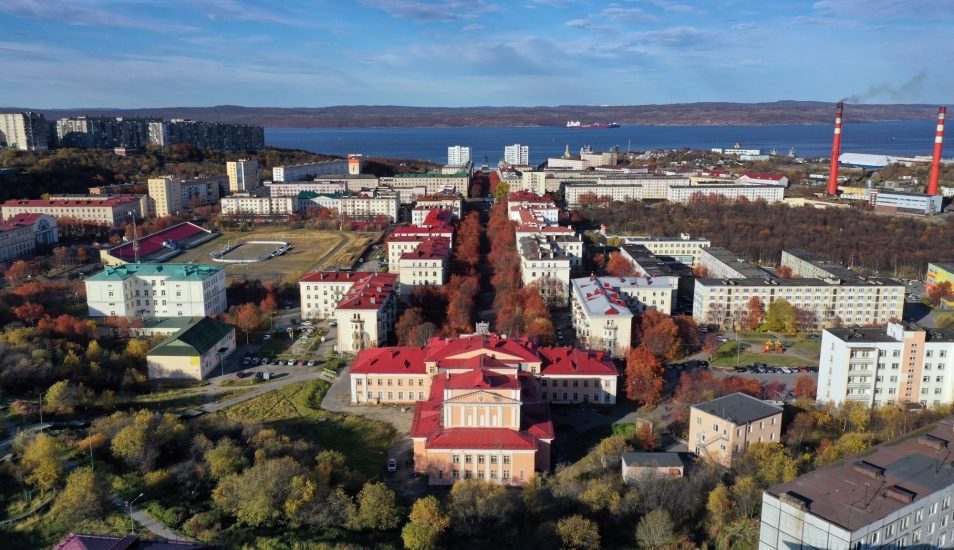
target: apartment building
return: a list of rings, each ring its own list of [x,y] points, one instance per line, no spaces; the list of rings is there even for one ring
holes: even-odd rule
[[[229,179],[229,189],[231,193],[245,193],[250,192],[259,187],[259,171],[258,162],[254,160],[244,159],[237,161],[231,161],[227,162],[227,172]]]
[[[849,326],[876,324],[887,324],[889,320],[903,318],[905,286],[891,279],[879,278],[844,280],[805,278],[786,279],[766,278],[728,279],[696,278],[694,288],[693,317],[698,323],[729,327],[741,325],[747,312],[747,304],[752,297],[758,297],[765,309],[777,299],[784,299],[793,306],[809,311],[814,315],[817,327],[830,326],[838,321]]]
[[[722,247],[709,247],[698,249],[697,265],[706,268],[709,278],[741,279],[746,278],[764,278],[770,276],[769,272],[748,262],[739,255],[733,253]]]
[[[547,159],[547,168],[550,169],[573,170],[582,171],[590,167],[589,161],[575,158],[561,158],[563,157],[555,158],[552,157]]]
[[[617,163],[617,155],[612,152],[604,152],[600,151],[598,152],[581,152],[580,157],[582,161],[586,162],[588,166],[615,166]]]
[[[909,323],[891,322],[886,327],[870,328],[830,328],[823,331],[817,399],[821,402],[840,404],[846,401],[861,402],[873,406],[897,402],[904,403],[919,403],[923,406],[930,407],[954,402],[954,363],[954,331],[947,329],[929,329]]]
[[[539,283],[544,294],[553,294],[564,297],[569,295],[571,266],[581,263],[580,257],[572,258],[564,252],[562,237],[536,236],[522,238],[516,243],[521,260],[521,273],[522,281],[525,286],[534,283]],[[567,243],[575,242],[568,239]]]
[[[788,249],[782,251],[781,261],[780,265],[792,268],[792,276],[807,278],[839,278],[844,279],[859,278],[863,275],[841,264],[829,260],[813,252],[801,249]]]
[[[448,147],[448,157],[447,166],[462,166],[472,161],[472,147],[456,145]]]
[[[947,458],[954,429],[954,419],[949,417],[842,459],[765,491],[762,498],[759,550],[790,550],[796,548],[853,549],[947,548],[954,537],[954,468]]]
[[[227,310],[225,275],[225,267],[197,264],[125,264],[109,267],[85,279],[89,317],[103,317],[112,316],[134,318],[215,316]]]
[[[415,287],[422,286],[442,286],[447,281],[449,264],[451,256],[450,239],[442,237],[427,237],[422,240],[415,249],[403,254],[398,261],[398,270],[400,286],[400,295],[402,299],[407,299]]]
[[[59,147],[113,149],[117,147],[126,147],[138,149],[143,149],[151,142],[149,128],[151,123],[161,123],[163,119],[154,117],[124,117],[81,116],[56,120],[57,143]]]
[[[361,154],[350,153],[347,155],[348,167],[348,174],[352,176],[360,175],[363,169],[363,155]]]
[[[334,310],[354,284],[363,278],[372,275],[371,273],[359,272],[312,272],[305,275],[299,282],[301,300],[302,315],[303,319],[327,319],[334,316]]]
[[[762,200],[770,204],[784,200],[784,187],[780,185],[697,185],[693,186],[687,185],[685,186],[670,186],[667,192],[666,198],[669,202],[678,203],[687,203],[697,199],[703,199],[716,196],[726,200],[736,201],[741,199],[745,199],[752,202]]]
[[[945,282],[949,282],[954,286],[954,264],[950,263],[929,263],[925,283],[926,287],[930,289]]]
[[[321,162],[291,165],[276,166],[272,168],[272,178],[274,182],[295,182],[318,176],[345,174],[349,174],[349,159],[336,159]]]
[[[412,223],[416,225],[424,224],[424,221],[431,210],[447,210],[451,212],[453,216],[459,219],[462,215],[463,196],[457,193],[442,193],[437,195],[424,196],[417,199],[416,203],[412,211]]]
[[[23,226],[30,227],[35,240],[37,244],[54,244],[59,242],[58,233],[58,226],[56,218],[45,214],[19,214],[7,219],[5,223],[12,226]],[[8,238],[13,242],[19,243],[19,237],[15,238]]]
[[[173,119],[169,121],[155,120],[147,123],[149,142],[162,147],[179,144],[187,144],[202,149],[207,149],[237,151],[258,151],[265,148],[264,127],[260,125],[242,124],[232,124],[216,122],[197,121],[186,119]]]
[[[426,347],[395,347],[364,350],[357,355],[350,371],[352,404],[414,404],[411,437],[413,441],[415,473],[426,476],[430,485],[450,485],[460,480],[479,479],[501,485],[522,485],[533,478],[535,472],[548,472],[550,468],[550,445],[555,437],[547,403],[615,403],[618,373],[609,356],[601,352],[568,348],[540,348],[530,339],[505,338],[492,334],[452,338],[432,338]]]
[[[157,178],[152,178],[148,179],[148,194],[150,206],[150,213],[157,218],[161,218],[176,214],[183,209],[181,180],[177,177],[173,176],[164,176]]]
[[[631,201],[644,199],[642,184],[606,184],[598,182],[575,182],[566,184],[564,188],[564,198],[569,206],[573,206],[603,202]]]
[[[273,183],[265,182],[271,196],[299,196],[304,192],[313,193],[321,195],[347,192],[349,190],[347,181],[311,181],[307,182]],[[370,187],[376,187],[375,184]]]
[[[701,249],[710,247],[711,243],[709,239],[698,237],[691,237],[687,232],[675,237],[647,237],[616,236],[624,239],[626,245],[635,245],[642,246],[653,255],[669,258],[686,265],[691,266],[695,265]],[[627,249],[624,245],[623,252]]]
[[[314,206],[320,208],[326,208],[330,210],[338,210],[340,205],[340,198],[345,195],[341,193],[335,193],[321,194],[305,191],[301,191],[298,196],[298,207],[300,212],[306,212],[309,206]]]
[[[0,222],[0,262],[11,262],[18,259],[31,257],[35,255],[37,242],[32,225],[20,223],[11,220],[10,222]]]
[[[360,196],[342,196],[339,200],[339,213],[354,218],[369,220],[382,215],[392,222],[397,222],[401,201],[398,193],[391,191],[383,190],[379,188],[371,193]]]
[[[19,214],[46,214],[55,218],[70,218],[93,221],[112,226],[128,222],[132,218],[141,219],[148,210],[148,200],[146,195],[55,195],[49,200],[11,200],[0,205],[0,210],[4,219],[8,219]]]
[[[417,187],[422,185],[426,187],[426,195],[435,195],[449,190],[464,196],[469,192],[470,176],[465,171],[454,174],[429,173],[421,174],[397,174],[389,178],[380,178],[380,185],[396,188],[407,187]]]
[[[43,151],[48,149],[47,123],[43,114],[31,112],[20,112],[18,113],[0,113],[0,147],[6,147],[19,150],[30,151]]]
[[[784,187],[788,187],[789,180],[786,176],[778,174],[750,173],[743,173],[737,178],[740,185],[776,185]]]
[[[689,429],[689,449],[697,455],[714,460],[727,468],[731,467],[734,455],[745,452],[752,443],[775,443],[781,441],[782,416],[783,409],[742,393],[735,393],[695,405],[690,408]]]
[[[385,240],[385,249],[388,257],[389,271],[393,273],[400,272],[400,258],[405,254],[414,250],[427,238],[447,238],[453,247],[453,238],[454,228],[451,222],[452,213],[448,210],[435,209],[430,211],[421,225],[411,225],[395,229]]]
[[[229,188],[229,181],[227,176],[213,177],[182,181],[180,185],[181,191],[181,200],[183,206],[190,206],[197,197],[202,204],[213,204],[218,203],[221,195],[220,188]]]
[[[352,285],[335,308],[335,318],[338,324],[338,337],[337,350],[341,353],[356,353],[362,349],[380,347],[386,343],[388,333],[393,330],[397,315],[398,291],[398,275],[387,273],[375,273],[361,278]]]
[[[247,193],[235,193],[220,200],[222,214],[229,215],[289,215],[299,211],[299,198],[286,196],[274,197],[266,195],[262,196],[257,196]]]
[[[504,161],[510,165],[529,165],[529,147],[524,145],[516,144],[505,146]]]
[[[421,198],[427,195],[427,185],[418,185],[411,187],[401,187],[387,188],[391,192],[397,193],[401,204],[404,205],[412,205]],[[443,192],[448,193],[453,192],[448,189]],[[363,189],[362,193],[368,191]]]

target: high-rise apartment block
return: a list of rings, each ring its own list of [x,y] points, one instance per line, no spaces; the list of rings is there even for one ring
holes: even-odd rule
[[[234,162],[227,162],[227,173],[229,177],[229,188],[231,193],[244,193],[249,192],[259,187],[259,170],[257,161],[246,159],[242,159]]]
[[[33,151],[47,150],[47,124],[44,115],[32,112],[22,112],[20,113],[0,113],[0,145],[20,150]]]
[[[471,161],[472,155],[472,148],[468,146],[462,146],[457,145],[448,147],[448,166],[461,166]]]
[[[363,165],[363,154],[348,154],[348,175],[360,175],[362,171]]]
[[[157,117],[125,117],[82,116],[59,119],[56,123],[57,140],[60,147],[95,148],[114,148],[119,147],[144,148],[149,144],[165,147],[178,144],[185,144],[200,148],[239,151],[256,151],[264,148],[264,130],[262,126],[242,124],[232,124],[176,119],[167,122]]]
[[[529,165],[529,147],[518,144],[513,145],[509,145],[505,147],[505,154],[504,158],[505,162],[511,165]]]
[[[154,214],[158,219],[178,213],[183,207],[181,181],[178,177],[170,176],[164,176],[159,178],[150,178],[148,181],[148,194],[151,214]]]

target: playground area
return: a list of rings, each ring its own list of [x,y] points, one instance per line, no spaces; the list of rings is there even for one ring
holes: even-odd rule
[[[267,260],[284,254],[292,248],[289,243],[282,241],[268,241],[250,240],[233,244],[228,243],[221,251],[210,252],[213,261],[223,263],[252,263]]]
[[[820,356],[820,342],[817,340],[787,337],[777,334],[746,334],[739,339],[738,343],[733,339],[724,343],[710,361],[713,366],[733,367],[743,365],[750,365],[757,362],[776,367],[791,366],[818,366]]]

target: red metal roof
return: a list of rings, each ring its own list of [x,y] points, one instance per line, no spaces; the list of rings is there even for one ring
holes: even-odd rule
[[[427,237],[422,240],[420,245],[414,250],[403,254],[400,259],[445,259],[450,255],[451,249],[450,239],[445,237]]]
[[[139,248],[139,257],[142,258],[158,251],[166,247],[161,243],[169,241],[176,243],[203,233],[209,234],[210,232],[187,221],[149,235],[138,240]],[[135,261],[134,243],[129,242],[109,250],[108,255],[129,262]]]
[[[446,387],[452,389],[482,389],[486,388],[507,389],[520,389],[521,385],[516,375],[499,374],[488,369],[474,369],[466,372],[454,374],[450,374],[446,382]]]
[[[549,195],[541,196],[529,191],[521,190],[522,191],[511,192],[508,197],[508,202],[552,202],[552,199]]]
[[[10,224],[33,225],[45,214],[37,213],[19,213],[5,221]]]
[[[336,307],[336,309],[357,309],[378,310],[386,303],[389,296],[393,291],[399,275],[388,273],[374,273],[367,277],[362,278],[353,285]]]
[[[534,362],[541,361],[536,352],[536,344],[528,338],[502,338],[494,333],[490,335],[477,335],[460,338],[450,338],[436,337],[429,340],[427,361],[438,361],[481,350],[518,357],[526,361]]]
[[[539,353],[545,359],[541,375],[583,375],[606,376],[617,376],[618,372],[609,355],[601,351],[570,348],[540,348]]]
[[[355,282],[362,279],[363,277],[371,274],[371,272],[311,272],[302,277],[299,282]]]
[[[544,402],[535,402],[533,403],[524,403],[521,407],[522,416],[521,421],[522,424],[521,429],[530,435],[539,439],[550,440],[555,439],[555,430],[551,418],[548,404]]]
[[[538,450],[537,438],[527,433],[505,428],[481,428],[468,427],[458,428],[439,429],[427,440],[426,449],[483,449],[506,450]]]
[[[405,346],[403,347],[393,347],[369,349],[362,350],[357,354],[350,370],[351,374],[426,374],[424,359],[426,352],[425,348]]]
[[[110,207],[140,201],[139,197],[134,195],[126,195],[105,199],[59,199],[43,200],[39,199],[25,200],[9,200],[2,204],[2,206],[16,207],[17,206],[43,206],[72,207],[76,206],[97,207]]]

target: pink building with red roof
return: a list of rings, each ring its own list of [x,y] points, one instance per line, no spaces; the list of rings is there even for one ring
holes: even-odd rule
[[[8,200],[0,206],[4,220],[20,214],[46,214],[55,218],[69,218],[94,221],[112,226],[129,221],[130,217],[143,218],[144,212],[148,212],[147,195],[63,195],[53,197],[48,200]]]
[[[748,173],[742,173],[738,179],[739,183],[745,185],[778,185],[784,187],[788,187],[788,177],[778,174]]]
[[[431,485],[448,485],[462,479],[478,478],[492,483],[520,485],[531,480],[535,472],[550,471],[550,447],[556,436],[550,414],[550,404],[592,403],[602,405],[615,405],[618,372],[607,353],[569,348],[539,348],[533,340],[524,338],[507,338],[492,334],[452,338],[433,337],[426,348],[396,347],[364,350],[358,354],[350,370],[352,404],[415,404],[411,435],[414,444],[414,467],[416,472],[427,476]]]
[[[454,214],[450,210],[440,209],[435,209],[429,211],[422,224],[399,227],[392,232],[385,240],[385,247],[389,263],[389,272],[396,273],[400,270],[399,261],[403,255],[417,249],[426,238],[436,238],[441,237],[446,238],[452,248],[454,228],[452,224]]]

